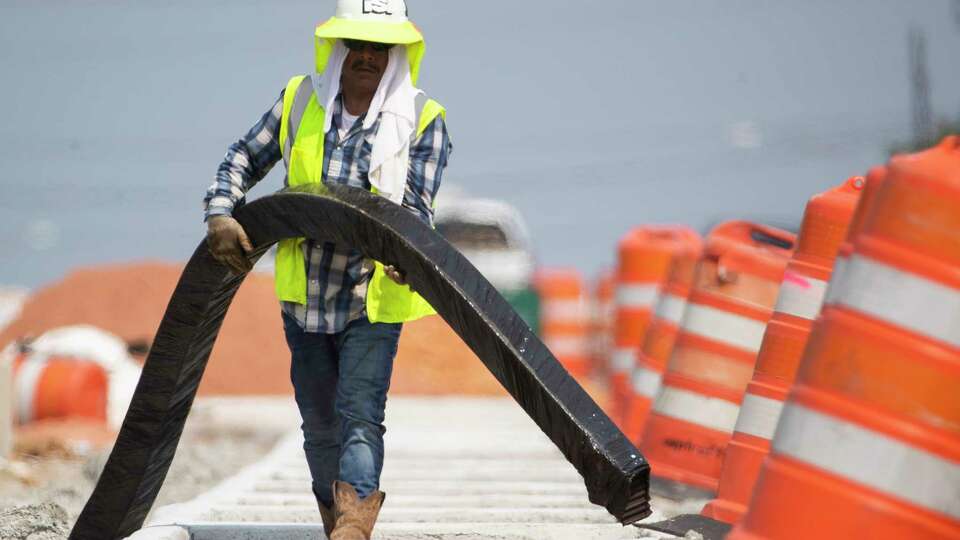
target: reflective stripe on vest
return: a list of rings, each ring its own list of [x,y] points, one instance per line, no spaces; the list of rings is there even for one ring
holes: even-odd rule
[[[956,347],[960,347],[960,290],[930,280],[858,254],[854,254],[848,258],[839,260],[834,279],[827,294],[827,302],[845,306],[924,336],[940,340]]]
[[[663,386],[655,402],[654,409],[657,413],[707,428],[727,433],[732,433],[736,423],[739,410],[739,405],[722,399],[709,397],[693,392],[668,386]]]
[[[809,320],[815,320],[819,314],[827,289],[827,282],[802,275],[788,270],[786,273],[780,289],[775,311]]]
[[[682,323],[682,327],[684,331],[747,351],[757,353],[761,346],[766,328],[766,323],[746,317],[726,312],[716,308],[700,304],[690,304],[687,308]]]
[[[769,440],[773,439],[783,407],[784,402],[748,393],[744,398],[734,431]]]
[[[776,452],[808,464],[838,476],[924,508],[960,519],[960,464],[888,436],[795,403],[788,403],[784,410],[773,446]]]
[[[322,132],[326,112],[316,101],[310,77],[299,76],[291,79],[286,88],[280,134],[280,145],[287,171],[286,185],[293,186],[321,182],[325,136]],[[436,313],[429,304],[406,285],[398,285],[387,277],[380,262],[375,261],[373,274],[367,287],[366,304],[368,319],[373,322],[400,323],[414,320]],[[277,296],[280,300],[302,304],[306,304],[306,262],[301,245],[304,238],[291,238],[279,241],[275,267]],[[437,116],[445,116],[445,111],[439,103],[424,96],[417,96],[417,129],[412,138],[419,137]]]

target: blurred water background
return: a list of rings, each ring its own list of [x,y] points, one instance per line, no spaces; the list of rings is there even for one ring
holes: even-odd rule
[[[632,224],[681,221],[703,230],[724,218],[743,217],[786,226],[797,224],[808,196],[885,160],[892,144],[911,136],[911,83],[906,34],[914,27],[926,34],[933,112],[954,115],[960,110],[960,32],[949,0],[812,0],[801,2],[747,0],[482,1],[409,0],[411,16],[427,35],[428,49],[421,86],[447,106],[456,151],[444,181],[474,195],[504,199],[519,207],[530,225],[541,264],[574,266],[592,274],[613,261],[615,242]],[[186,260],[203,236],[200,201],[228,144],[238,137],[273,103],[289,76],[312,69],[312,27],[333,13],[334,1],[1,1],[0,6],[0,162],[0,284],[34,287],[56,279],[76,265],[144,259]],[[252,194],[258,197],[280,188],[280,166]]]

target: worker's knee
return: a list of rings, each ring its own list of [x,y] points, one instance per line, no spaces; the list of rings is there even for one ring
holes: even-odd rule
[[[301,426],[304,435],[305,445],[325,447],[339,445],[341,432],[339,419],[333,409],[327,410],[322,410],[314,408],[300,408],[301,415],[303,422]]]

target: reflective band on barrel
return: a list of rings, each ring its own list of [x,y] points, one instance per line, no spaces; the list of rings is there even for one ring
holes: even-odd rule
[[[789,403],[785,408],[773,445],[775,451],[891,496],[930,510],[948,515],[960,520],[960,463],[948,460],[890,437],[794,403]]]
[[[588,343],[586,338],[582,336],[574,337],[548,337],[543,340],[549,350],[557,357],[583,356],[587,353],[588,347]]]
[[[781,286],[775,311],[782,313],[799,317],[810,320],[815,320],[819,314],[827,288],[827,282],[809,277],[793,272],[787,271]]]
[[[657,305],[655,313],[657,318],[666,320],[678,325],[682,320],[687,303],[686,299],[670,294],[664,294],[660,299]]]
[[[700,394],[676,388],[665,386],[660,392],[655,402],[654,409],[661,414],[708,428],[728,433],[732,433],[737,420],[739,406],[723,399],[707,397]]]
[[[633,349],[625,348],[617,348],[611,356],[611,366],[614,372],[623,373],[627,373],[631,371],[635,365],[636,353]]]
[[[585,303],[580,300],[550,300],[543,303],[542,308],[542,318],[546,321],[554,323],[563,323],[586,324],[588,319],[588,311]]]
[[[634,308],[651,308],[656,302],[659,295],[659,286],[654,284],[637,285],[622,284],[618,286],[616,293],[616,304],[621,307]]]
[[[765,323],[710,307],[698,304],[690,304],[684,315],[682,326],[685,331],[722,343],[746,350],[755,353],[759,351],[766,327]]]
[[[855,253],[846,261],[842,272],[834,281],[827,294],[827,302],[843,305],[922,335],[938,339],[954,346],[960,346],[960,290],[931,281]]]
[[[637,366],[634,370],[631,377],[633,390],[638,395],[652,399],[656,398],[657,394],[661,385],[662,378],[662,374],[642,366]]]
[[[39,354],[32,354],[21,364],[13,382],[14,393],[16,397],[16,411],[21,423],[26,423],[35,420],[34,399],[39,382],[47,363],[47,356]]]
[[[747,393],[744,398],[736,425],[735,431],[769,440],[773,439],[781,412],[783,408],[783,402]]]

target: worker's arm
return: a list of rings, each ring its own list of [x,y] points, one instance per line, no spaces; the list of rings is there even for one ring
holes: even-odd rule
[[[230,146],[224,159],[218,169],[214,183],[208,188],[203,204],[208,229],[207,240],[210,251],[216,259],[238,273],[248,272],[252,266],[245,255],[252,251],[252,246],[242,226],[232,218],[232,212],[237,204],[255,184],[259,182],[282,157],[279,142],[279,129],[283,107],[283,92],[280,98],[242,138]]]
[[[426,223],[433,225],[434,203],[441,182],[443,173],[452,150],[452,145],[442,116],[438,116],[411,145],[407,179],[402,206],[409,210]],[[391,266],[385,266],[385,272],[391,279],[400,284],[406,284],[406,277],[401,269]]]
[[[242,199],[250,189],[260,181],[282,157],[279,141],[279,130],[283,108],[283,91],[280,98],[241,139],[229,146],[225,157],[218,169],[214,182],[208,189],[203,202],[205,217],[207,221],[213,216],[230,216],[238,201]]]

